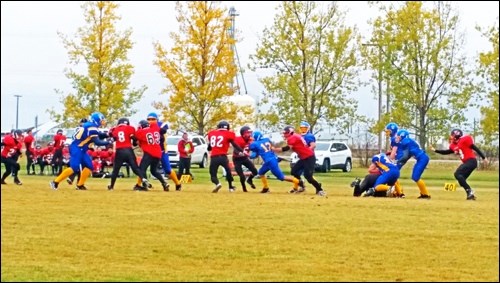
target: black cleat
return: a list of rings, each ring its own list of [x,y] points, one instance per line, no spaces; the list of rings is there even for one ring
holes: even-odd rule
[[[115,189],[110,185],[109,186],[108,184],[107,189],[111,191]]]
[[[417,198],[420,199],[431,199],[431,196],[429,195],[422,194]]]
[[[268,188],[263,188],[261,192],[259,192],[265,194],[266,193],[270,193],[270,189]]]
[[[220,183],[216,185],[212,192],[215,193],[217,193],[220,189],[222,186]]]
[[[58,183],[54,181],[51,181],[49,182],[51,189],[56,190],[58,190]]]
[[[87,189],[84,185],[78,186],[77,184],[76,190],[87,190]]]
[[[167,183],[162,183],[163,190],[165,191],[169,191],[169,184]]]
[[[182,185],[181,184],[177,184],[175,189],[177,190],[175,191],[181,191],[182,187]]]

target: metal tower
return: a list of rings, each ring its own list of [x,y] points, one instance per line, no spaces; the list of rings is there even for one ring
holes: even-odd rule
[[[234,55],[233,62],[236,66],[238,68],[245,91],[245,94],[248,94],[246,84],[244,79],[243,72],[239,58],[239,57],[236,46],[236,41],[232,44],[232,48]],[[229,15],[231,20],[231,25],[229,31],[230,37],[235,40],[235,20],[236,16],[240,16],[237,12],[234,7],[230,7],[229,11]],[[237,86],[238,90],[238,94],[241,94],[240,86],[238,77],[238,73],[235,77],[235,79]]]

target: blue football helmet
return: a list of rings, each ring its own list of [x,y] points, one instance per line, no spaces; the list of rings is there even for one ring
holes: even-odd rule
[[[257,130],[253,132],[253,137],[254,141],[257,141],[262,139],[263,137],[262,133],[259,131]]]
[[[308,122],[304,121],[303,120],[300,124],[300,130],[302,135],[307,134],[309,132],[310,128],[310,124]]]
[[[147,120],[153,120],[153,119],[158,121],[158,115],[154,112],[150,112],[147,117]]]
[[[402,140],[406,138],[409,138],[409,134],[410,135],[408,131],[404,129],[402,129],[398,131],[396,135],[400,137],[400,140]]]
[[[377,154],[372,157],[372,162],[375,163],[379,162],[384,164],[387,163],[387,159],[385,154],[383,153],[379,153],[381,154]]]
[[[390,137],[394,137],[397,133],[398,129],[398,125],[396,123],[392,122],[391,122],[386,125],[385,130],[386,136]]]
[[[106,124],[106,121],[104,116],[102,113],[98,112],[95,112],[91,114],[89,118],[89,121],[93,123],[95,126],[100,127],[102,126],[103,128]]]

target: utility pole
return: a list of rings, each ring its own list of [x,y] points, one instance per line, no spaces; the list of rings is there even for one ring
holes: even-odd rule
[[[20,95],[14,95],[14,98],[15,96],[17,100],[16,105],[16,129],[19,129],[18,125],[18,121],[19,105],[19,98],[23,96]]]
[[[382,63],[382,56],[383,54],[382,45],[375,43],[364,43],[361,45],[366,46],[373,46],[378,47],[378,101],[378,122],[382,121],[381,120],[381,116],[383,108],[382,101],[382,92],[383,94],[382,86],[383,82]],[[382,134],[380,131],[378,134],[378,149],[379,153],[382,152]]]

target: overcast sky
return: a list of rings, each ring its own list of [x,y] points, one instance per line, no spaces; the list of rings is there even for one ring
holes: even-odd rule
[[[63,69],[69,67],[67,52],[57,34],[57,31],[69,36],[75,33],[77,28],[85,25],[81,7],[82,1],[44,1],[38,2],[14,1],[1,1],[1,128],[2,132],[15,128],[17,99],[14,95],[19,95],[19,128],[33,126],[36,115],[40,124],[50,120],[46,110],[53,107],[61,107],[59,95],[53,89],[60,89],[65,93],[72,92],[71,81],[64,76]],[[135,74],[132,78],[131,87],[137,88],[145,84],[148,88],[143,99],[135,105],[139,112],[131,117],[132,123],[142,119],[150,112],[154,110],[151,105],[152,101],[164,100],[167,96],[159,94],[166,83],[153,64],[154,57],[153,42],[158,41],[168,48],[170,32],[178,32],[174,8],[175,2],[158,1],[124,2],[118,1],[119,5],[117,14],[122,16],[117,29],[133,28],[132,40],[136,43],[129,54],[130,61],[135,67]],[[246,68],[249,55],[253,53],[263,28],[272,26],[276,7],[279,2],[275,1],[260,2],[256,1],[222,1],[223,5],[235,8],[238,14],[235,25],[241,41],[236,46],[242,67]],[[470,1],[468,2],[456,2],[461,18],[461,27],[467,34],[467,49],[471,56],[492,49],[487,41],[475,30],[474,26],[490,27],[498,21],[499,1]],[[340,7],[348,12],[346,19],[348,25],[355,25],[363,35],[369,33],[367,19],[375,17],[376,11],[370,10],[365,2],[340,2]],[[376,105],[375,95],[365,95],[372,90],[368,87],[361,90],[353,96],[362,101],[359,108],[362,113],[373,118],[378,114],[372,105]],[[259,74],[246,71],[244,77],[249,95],[258,99],[258,95],[264,90],[257,79],[264,74],[262,69]],[[470,113],[471,117],[479,118],[478,113]]]

